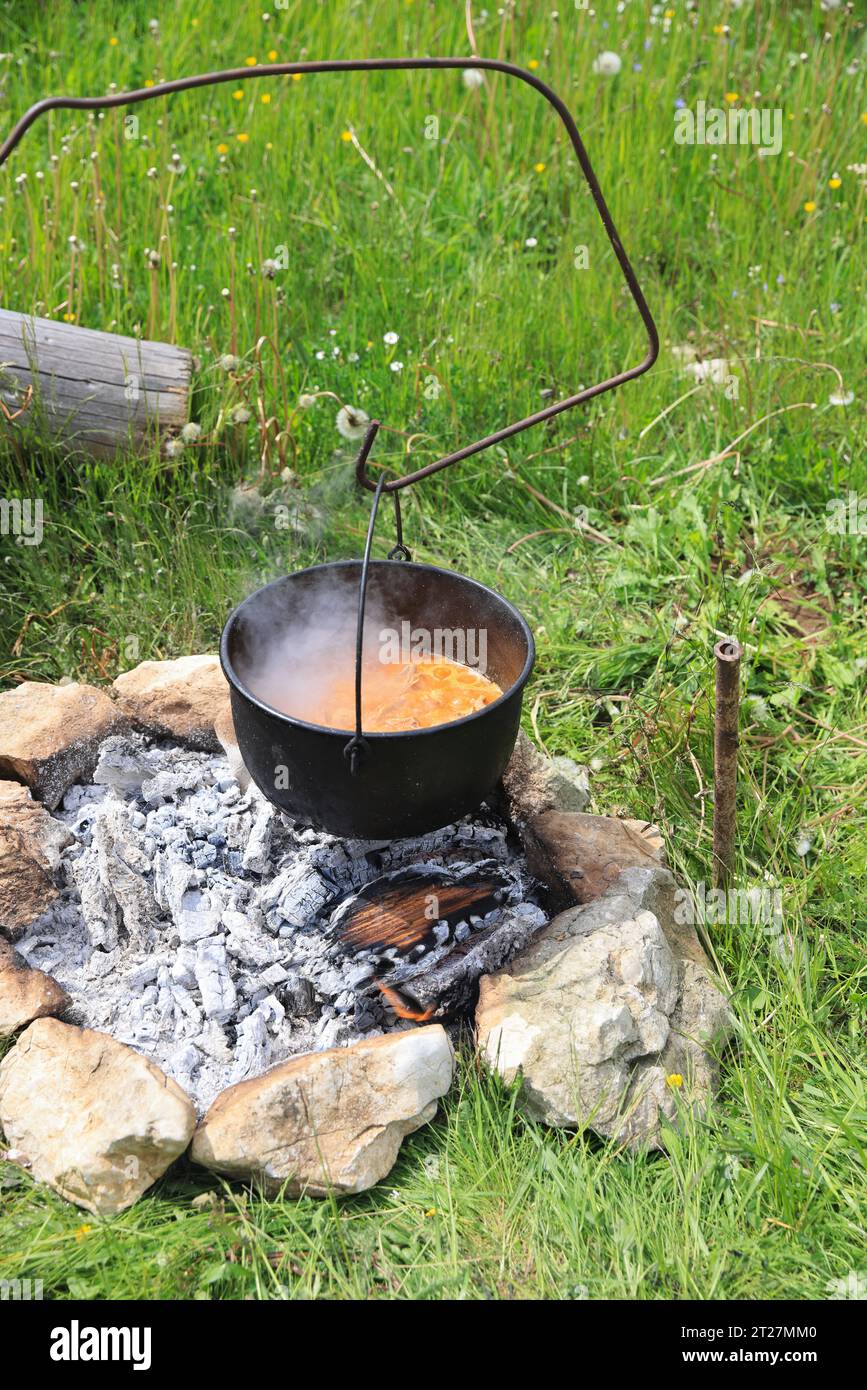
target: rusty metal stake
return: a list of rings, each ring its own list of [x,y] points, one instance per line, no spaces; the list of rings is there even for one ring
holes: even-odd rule
[[[727,638],[718,642],[714,648],[716,664],[714,756],[713,839],[713,887],[726,890],[734,865],[736,829],[736,794],[739,715],[741,646],[735,639]]]

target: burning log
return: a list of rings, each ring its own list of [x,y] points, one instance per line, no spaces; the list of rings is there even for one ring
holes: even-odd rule
[[[10,430],[31,422],[55,441],[98,457],[110,457],[123,449],[142,447],[148,434],[179,429],[188,421],[192,359],[190,352],[177,346],[98,331],[0,309],[0,402],[3,406],[3,429]]]
[[[419,1022],[449,1017],[472,1004],[480,975],[499,969],[546,919],[541,909],[523,900],[527,889],[521,875],[495,861],[484,861],[453,870],[421,873],[411,868],[375,880],[343,903],[331,919],[330,935],[346,950],[372,965],[371,990],[378,990],[397,1017]]]

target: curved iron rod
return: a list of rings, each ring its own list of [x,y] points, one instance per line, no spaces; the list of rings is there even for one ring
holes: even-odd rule
[[[39,115],[54,109],[95,110],[135,104],[173,93],[226,82],[304,73],[450,69],[479,69],[497,71],[515,77],[538,91],[557,112],[568,134],[602,222],[648,335],[648,353],[640,364],[581,391],[385,485],[385,491],[395,491],[423,479],[445,467],[492,446],[645,373],[655,362],[659,351],[659,339],[654,320],[622,244],[571,113],[553,89],[529,71],[504,61],[478,57],[430,57],[416,58],[326,60],[235,68],[168,81],[146,88],[99,97],[48,97],[35,104],[20,118],[0,148],[0,168]],[[364,460],[359,462],[358,481],[371,492],[377,487],[367,476]]]

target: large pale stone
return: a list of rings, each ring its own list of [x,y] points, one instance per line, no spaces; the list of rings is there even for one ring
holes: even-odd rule
[[[512,756],[502,777],[501,790],[505,804],[502,808],[512,821],[522,826],[525,822],[550,810],[569,811],[583,811],[590,799],[589,775],[587,769],[564,756],[550,758],[538,751],[524,731],[520,729]]]
[[[554,910],[597,898],[614,884],[622,870],[633,867],[652,868],[664,864],[663,842],[657,828],[645,822],[572,812],[551,810],[532,818],[523,827],[523,838],[529,866],[545,887],[548,906]]]
[[[0,828],[20,832],[28,850],[47,870],[54,871],[59,867],[62,850],[73,842],[73,836],[62,822],[49,814],[41,804],[33,799],[29,788],[16,782],[0,781]]]
[[[16,782],[0,781],[0,934],[15,939],[29,924],[43,913],[58,894],[51,876],[59,864],[61,851],[73,838],[64,825],[49,814],[40,803],[34,801],[28,788]]]
[[[104,691],[85,684],[52,685],[38,682],[26,682],[0,695],[0,774],[25,782],[49,809],[54,809],[71,784],[88,780],[97,760],[99,743],[110,734],[119,732],[127,725],[123,715]]]
[[[0,827],[0,935],[16,940],[35,919],[39,917],[58,896],[58,892],[48,872],[30,850],[25,836],[19,831],[6,827]]]
[[[218,655],[204,654],[163,661],[146,661],[117,677],[112,686],[120,708],[139,727],[156,736],[176,738],[195,747],[216,752],[220,747],[214,725],[229,707],[229,688],[221,669]]]
[[[195,1127],[195,1112],[186,1094],[152,1062],[105,1034],[78,1028],[47,1017],[30,1024],[0,1065],[0,1124],[8,1144],[37,1180],[44,1181],[69,1200],[95,1213],[108,1214],[128,1208],[186,1148]]]
[[[659,1146],[662,1117],[676,1118],[679,1100],[700,1105],[713,1093],[717,1073],[711,1049],[731,1034],[731,1018],[725,1000],[710,977],[695,930],[676,921],[675,882],[666,869],[632,868],[624,871],[598,901],[562,912],[537,934],[527,948],[502,971],[482,979],[476,1017],[479,1045],[485,1058],[509,1083],[520,1077],[522,1106],[529,1114],[549,1124],[572,1128],[585,1126],[632,1146]]]
[[[0,938],[0,1038],[8,1037],[38,1017],[62,1012],[71,1002],[65,991],[52,977],[39,969],[31,968],[20,954],[7,942]]]
[[[191,1147],[192,1160],[231,1177],[253,1181],[272,1194],[288,1182],[288,1191],[323,1196],[330,1192],[361,1192],[384,1177],[394,1164],[402,1139],[435,1116],[438,1100],[449,1088],[453,1071],[453,1051],[443,1027],[435,1025],[366,1040],[348,1047],[304,1055],[277,1066],[261,1076],[230,1087],[219,1096],[204,1117]]]

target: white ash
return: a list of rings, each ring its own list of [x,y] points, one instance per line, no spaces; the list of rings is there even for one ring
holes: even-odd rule
[[[295,1054],[343,1045],[411,1024],[395,1017],[375,981],[404,985],[422,1008],[465,1004],[479,974],[501,966],[546,920],[533,895],[532,882],[504,824],[486,811],[423,837],[394,841],[342,840],[294,825],[252,786],[243,794],[225,758],[130,737],[113,736],[104,742],[92,785],[72,787],[56,814],[75,837],[60,859],[61,896],[16,945],[30,963],[52,974],[72,996],[74,1021],[109,1033],[152,1058],[204,1109],[221,1090]],[[402,959],[394,951],[346,953],[333,923],[347,897],[381,876],[408,869],[497,878],[503,905],[450,931],[439,923],[429,950]]]

